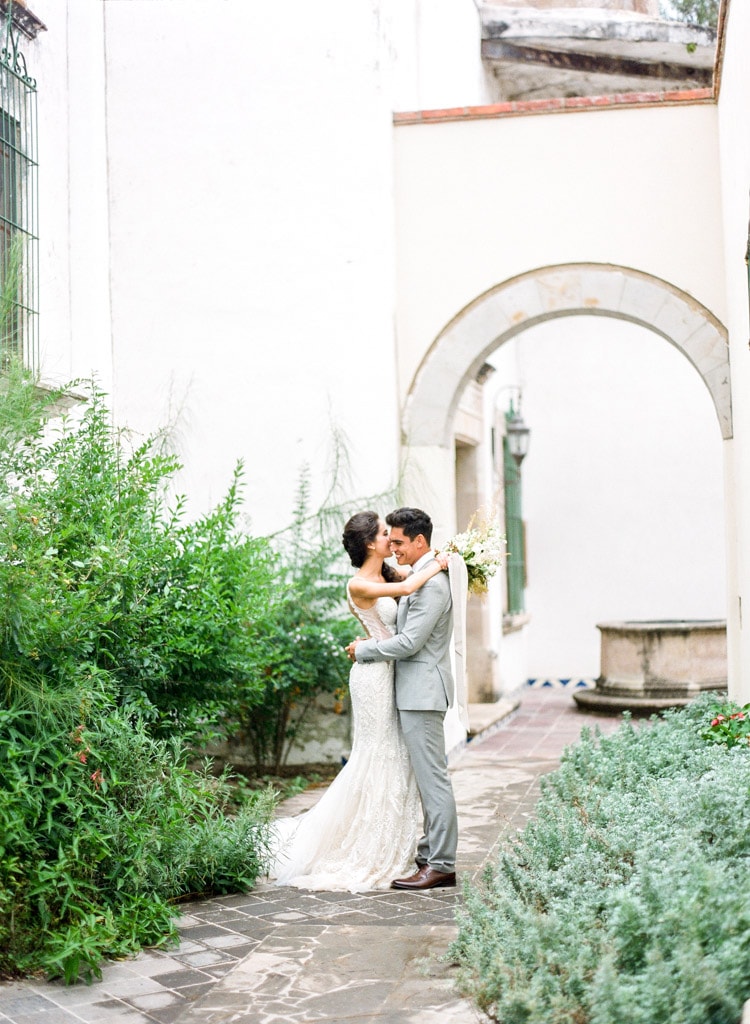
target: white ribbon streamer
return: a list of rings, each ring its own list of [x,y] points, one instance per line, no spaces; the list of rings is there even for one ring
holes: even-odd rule
[[[457,711],[461,723],[468,732],[469,724],[467,684],[466,679],[466,609],[468,594],[468,571],[463,559],[457,552],[450,555],[448,568],[453,608],[453,637],[455,693],[453,706]]]

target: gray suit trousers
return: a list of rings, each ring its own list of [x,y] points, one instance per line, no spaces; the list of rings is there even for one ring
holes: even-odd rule
[[[448,873],[455,871],[455,865],[458,834],[455,800],[447,769],[443,725],[444,711],[400,710],[399,715],[403,734],[417,782],[424,813],[424,834],[418,843],[417,860],[418,865],[428,864],[437,871]]]

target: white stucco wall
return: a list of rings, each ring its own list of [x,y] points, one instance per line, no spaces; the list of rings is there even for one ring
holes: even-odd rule
[[[747,56],[750,45],[750,6],[733,0],[728,6],[728,17],[718,110],[723,223],[725,247],[727,314],[731,355],[734,425],[734,439],[727,447],[727,505],[729,524],[730,571],[728,609],[730,624],[730,691],[743,703],[750,701],[750,356],[748,349],[748,277],[743,258],[747,247],[750,179],[750,136],[746,127],[750,120],[750,73]]]
[[[387,32],[392,58],[393,110],[418,110],[488,103],[494,92],[493,84],[481,61],[481,20],[475,0],[388,0],[382,7],[382,19]]]
[[[392,481],[396,452],[392,325],[392,239],[389,113],[380,93],[380,42],[371,5],[337,2],[322,10],[305,4],[253,5],[235,1],[216,6],[201,0],[183,2],[106,3],[108,144],[110,175],[114,369],[118,419],[150,429],[178,410],[177,443],[187,465],[184,482],[188,492],[204,503],[220,498],[236,458],[246,460],[248,510],[261,533],[287,523],[300,468],[311,465],[314,501],[326,493],[333,425],[343,430],[350,441],[353,493],[378,490]],[[212,46],[219,28],[223,45]]]
[[[394,485],[398,475],[398,397],[395,382],[392,109],[422,104],[484,100],[478,18],[473,0],[380,0],[334,0],[322,6],[296,0],[283,5],[251,4],[243,0],[129,0],[38,0],[33,8],[49,29],[25,47],[39,83],[42,354],[44,376],[58,380],[95,372],[110,395],[116,418],[141,433],[172,423],[174,443],[186,465],[180,484],[199,511],[222,496],[237,458],[245,459],[248,512],[258,533],[287,523],[301,466],[311,465],[314,501],[328,492],[334,427],[346,438],[350,472],[342,475],[342,493],[357,499]]]
[[[721,320],[725,313],[722,235],[716,109],[711,105],[628,109],[474,120],[425,125],[402,125],[395,128],[397,189],[399,379],[403,398],[425,353],[443,327],[469,303],[494,285],[534,268],[579,261],[617,264],[650,273],[692,294]]]
[[[40,0],[32,8],[47,27],[33,42],[20,37],[30,72],[38,81],[39,214],[40,236],[40,343],[43,378],[51,383],[64,383],[74,377],[96,375],[103,388],[112,389],[109,286],[108,196],[105,121],[106,96],[103,33],[103,6],[99,0],[78,0],[74,4]]]

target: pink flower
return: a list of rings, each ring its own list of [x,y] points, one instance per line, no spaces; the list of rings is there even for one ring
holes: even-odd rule
[[[92,773],[90,777],[95,786],[98,791],[103,780],[102,771],[98,769]]]

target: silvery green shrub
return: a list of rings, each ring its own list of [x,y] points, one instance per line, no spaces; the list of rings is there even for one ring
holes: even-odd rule
[[[701,736],[714,713],[712,701],[705,697],[686,709],[637,726],[628,722],[606,739],[588,732],[564,754],[560,769],[545,779],[534,819],[506,848],[477,885],[468,885],[453,954],[459,966],[462,988],[492,1020],[515,1024],[737,1024],[750,990],[750,890],[747,885],[750,860],[750,749],[709,744]]]

